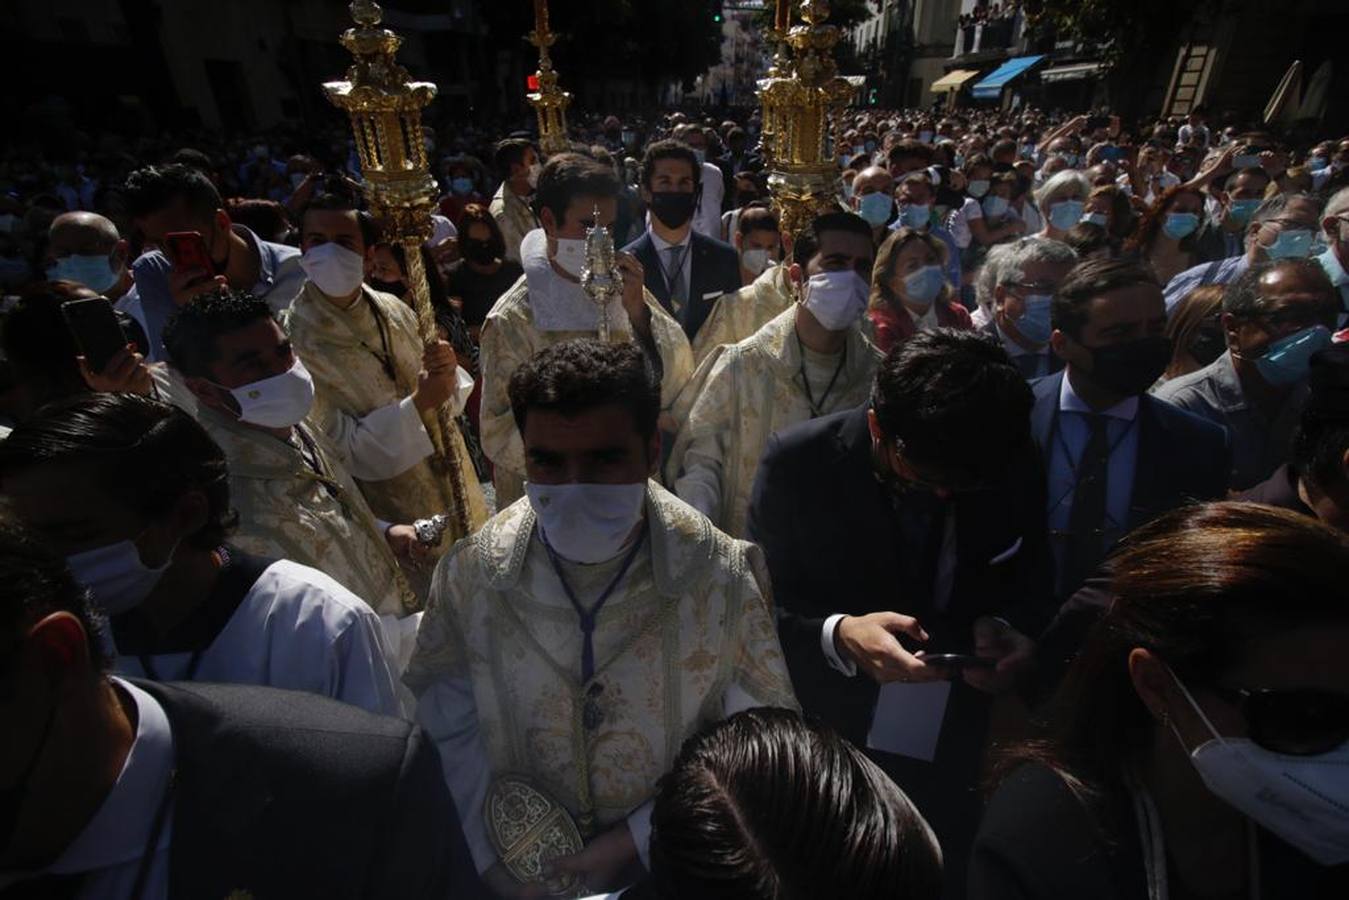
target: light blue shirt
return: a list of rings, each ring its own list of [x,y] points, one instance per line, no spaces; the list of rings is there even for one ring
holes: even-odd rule
[[[151,251],[141,255],[133,264],[134,286],[123,299],[127,304],[139,301],[150,346],[152,361],[165,359],[162,341],[163,329],[177,309],[170,290],[168,278],[173,263],[160,251]],[[299,264],[301,253],[298,248],[264,241],[248,228],[235,224],[233,230],[247,241],[260,257],[259,279],[256,285],[251,286],[251,293],[268,303],[274,314],[287,309],[302,289],[306,276]]]
[[[1068,532],[1078,469],[1090,438],[1088,417],[1093,411],[1073,390],[1070,379],[1065,371],[1059,397],[1059,409],[1053,430],[1048,480],[1048,524],[1052,535]],[[1134,395],[1101,412],[1107,419],[1107,439],[1111,450],[1107,470],[1107,521],[1102,524],[1107,548],[1127,532],[1136,468],[1139,430],[1137,420],[1140,398]],[[1058,563],[1062,563],[1064,540],[1052,542]]]
[[[1226,284],[1238,278],[1249,266],[1247,255],[1243,254],[1224,259],[1200,264],[1175,275],[1165,286],[1164,295],[1167,312],[1171,313],[1177,303],[1195,288],[1210,284]]]

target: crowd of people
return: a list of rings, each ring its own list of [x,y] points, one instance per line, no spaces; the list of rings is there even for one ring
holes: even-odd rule
[[[758,146],[759,112],[584,118],[569,150],[546,155],[529,133],[477,124],[426,134],[440,198],[423,247],[397,241],[368,210],[352,145],[339,130],[184,143],[184,136],[98,140],[58,163],[18,148],[0,160],[3,386],[0,390],[0,709],[0,897],[148,898],[218,896],[816,898],[1349,897],[1349,293],[1349,137],[1307,140],[1205,115],[1145,122],[1029,110],[849,110],[832,124],[838,193],[793,233],[783,229]],[[601,309],[581,285],[591,231],[602,225],[614,239],[622,290]],[[438,333],[426,341],[415,310],[422,270]]]

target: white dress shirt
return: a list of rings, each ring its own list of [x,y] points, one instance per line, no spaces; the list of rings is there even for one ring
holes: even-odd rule
[[[358,706],[375,713],[398,716],[402,712],[391,660],[379,617],[362,601],[330,577],[315,569],[284,559],[272,563],[262,573],[219,633],[200,652],[195,674],[188,674],[194,652],[159,653],[148,659],[157,681],[188,680],[259,685],[315,693]],[[129,677],[150,677],[139,655],[118,656],[115,671]]]
[[[0,890],[31,877],[45,875],[84,875],[76,897],[80,900],[124,900],[129,897],[148,850],[150,855],[142,900],[163,900],[168,897],[169,853],[173,828],[172,796],[154,848],[148,848],[175,764],[173,736],[166,713],[154,698],[128,682],[113,677],[113,684],[130,696],[137,709],[136,734],[121,771],[113,787],[85,827],[51,864],[41,871],[29,873],[0,872]]]
[[[686,295],[683,302],[686,306],[692,294],[692,230],[686,234],[682,242],[677,244],[673,244],[663,239],[653,229],[649,231],[660,265],[661,273],[665,280],[666,285],[669,290],[673,272],[670,268],[670,248],[680,246],[682,255],[682,270]]]

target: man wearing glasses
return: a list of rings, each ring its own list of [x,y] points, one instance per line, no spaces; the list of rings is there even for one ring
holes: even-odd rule
[[[1243,491],[1265,480],[1290,457],[1293,436],[1308,394],[1307,379],[1311,356],[1328,345],[1340,311],[1339,298],[1325,272],[1314,259],[1284,259],[1254,265],[1229,284],[1224,295],[1222,322],[1229,350],[1207,367],[1165,383],[1154,395],[1227,428],[1232,446],[1231,488]]]
[[[770,438],[753,487],[748,528],[767,556],[783,653],[801,706],[868,751],[927,815],[940,840],[953,886],[964,879],[964,859],[978,816],[978,774],[987,739],[991,695],[1008,690],[1027,664],[1050,609],[1050,562],[1044,524],[1045,488],[1030,438],[1031,390],[996,342],[979,332],[938,329],[913,336],[882,362],[868,403],[785,429]]]
[[[1076,261],[1076,254],[1067,244],[1047,238],[1027,237],[991,248],[980,277],[977,292],[991,300],[991,314],[982,330],[998,339],[1013,363],[1028,381],[1053,374],[1063,369],[1063,360],[1051,352],[1049,342],[1052,330],[1050,311],[1053,295]]]
[[[1249,268],[1259,263],[1282,259],[1307,258],[1310,254],[1316,232],[1321,228],[1321,202],[1308,194],[1277,194],[1258,206],[1246,228],[1245,251],[1242,255],[1200,264],[1176,275],[1166,284],[1164,294],[1168,312],[1193,289],[1208,284],[1230,284]]]

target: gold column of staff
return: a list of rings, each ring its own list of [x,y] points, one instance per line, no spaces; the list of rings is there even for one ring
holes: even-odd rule
[[[836,27],[823,24],[830,12],[826,0],[803,0],[798,5],[788,0],[778,0],[773,38],[780,46],[767,77],[758,82],[763,112],[761,148],[769,176],[768,182],[784,233],[793,234],[819,213],[838,209],[837,192],[838,171],[827,149],[831,114],[845,107],[854,93],[851,84],[838,74],[832,51],[841,37]],[[791,26],[791,7],[799,5],[803,25]]]
[[[539,130],[539,145],[545,155],[566,151],[570,145],[567,133],[566,111],[572,99],[571,94],[560,89],[558,75],[553,69],[550,56],[550,49],[557,40],[557,35],[550,30],[549,15],[546,0],[534,0],[535,29],[526,36],[526,41],[536,47],[539,54],[539,67],[535,74],[539,88],[537,92],[529,93],[526,98],[536,110]]]
[[[381,223],[389,239],[402,245],[421,339],[427,346],[439,339],[420,249],[433,231],[431,217],[439,190],[429,173],[420,114],[436,95],[435,84],[411,81],[407,71],[394,60],[403,38],[380,26],[383,11],[375,1],[356,0],[348,7],[356,25],[341,36],[341,43],[355,58],[343,81],[324,83],[323,88],[330,102],[348,112],[361,164],[362,186],[372,213]],[[442,497],[455,528],[452,535],[456,539],[470,534],[464,475],[456,449],[456,425],[444,406],[422,416],[436,450],[430,462],[437,472],[449,474],[454,497]]]

